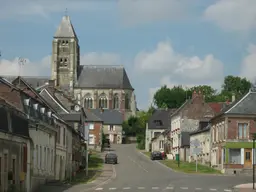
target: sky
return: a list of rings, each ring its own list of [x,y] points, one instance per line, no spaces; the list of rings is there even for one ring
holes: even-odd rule
[[[1,0],[0,11],[0,75],[50,76],[51,54],[53,36],[66,10],[71,19],[73,25],[78,36],[81,50],[81,64],[88,65],[124,65],[128,74],[136,95],[138,107],[144,109],[151,105],[154,92],[163,85],[171,87],[175,85],[182,85],[187,88],[196,85],[210,85],[219,90],[225,76],[230,75],[245,77],[254,82],[256,73],[256,0],[217,0],[213,1],[197,0],[62,0],[11,0],[7,1]],[[24,66],[19,66],[18,58],[25,58]]]

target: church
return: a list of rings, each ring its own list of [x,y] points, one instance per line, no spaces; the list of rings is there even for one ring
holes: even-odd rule
[[[72,93],[79,103],[81,105],[89,109],[95,109],[99,108],[106,109],[113,109],[118,110],[123,114],[125,119],[132,115],[136,115],[136,98],[134,93],[134,89],[131,84],[125,69],[122,65],[118,66],[98,65],[80,65],[80,50],[79,41],[69,16],[65,15],[62,19],[60,24],[57,29],[52,44],[51,74],[51,80],[55,80],[55,86]]]

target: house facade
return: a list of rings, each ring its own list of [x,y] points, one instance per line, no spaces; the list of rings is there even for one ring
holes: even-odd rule
[[[31,180],[31,175],[30,164],[32,159],[31,152],[33,147],[33,143],[29,136],[29,129],[28,131],[29,121],[26,115],[21,111],[4,99],[5,98],[0,97],[0,114],[1,118],[0,125],[0,179],[1,183],[0,187],[0,191],[7,191],[11,189],[21,190],[25,191],[30,192]]]
[[[171,129],[168,129],[166,130],[161,133],[156,137],[152,138],[151,143],[151,149],[152,147],[151,151],[158,151],[168,153],[168,151],[170,147],[170,138],[168,137],[170,130]]]
[[[211,127],[208,121],[202,121],[204,122],[199,122],[199,129],[194,132],[190,133],[190,162],[198,160],[197,161],[202,164],[210,165],[210,157],[211,149],[210,151],[211,143],[211,138],[210,129]],[[198,144],[195,142],[196,140],[198,143]]]
[[[158,109],[154,111],[152,115],[149,119],[146,125],[146,131],[145,136],[146,134],[145,146],[145,150],[149,152],[150,151],[152,151],[152,145],[153,139],[158,137],[159,136],[166,130],[171,128],[170,124],[171,124],[170,118],[176,109]]]
[[[252,140],[252,133],[256,132],[255,122],[256,106],[255,99],[256,101],[256,93],[255,89],[251,89],[248,93],[238,100],[226,107],[217,115],[213,118],[211,120],[211,165],[227,173],[237,173],[246,169],[252,169],[252,158],[255,154],[252,149],[253,145]]]
[[[203,94],[199,91],[198,94],[195,90],[192,95],[192,98],[186,101],[171,117],[171,129],[170,136],[172,140],[172,150],[171,154],[173,158],[178,154],[185,157],[189,153],[183,154],[180,153],[186,153],[184,152],[189,151],[187,148],[183,150],[180,145],[181,145],[181,141],[187,145],[186,143],[189,143],[190,140],[188,134],[197,130],[199,125],[199,122],[204,119],[208,119],[212,118],[215,114],[215,111],[205,102]],[[182,134],[182,132],[184,132],[187,134]],[[184,136],[184,138],[181,137]]]

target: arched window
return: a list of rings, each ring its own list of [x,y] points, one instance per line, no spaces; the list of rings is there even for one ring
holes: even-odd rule
[[[125,109],[130,109],[130,99],[128,94],[126,94],[125,97]]]
[[[87,94],[85,98],[84,105],[85,108],[91,108],[89,109],[93,108],[93,100],[90,94]]]
[[[115,109],[119,109],[119,99],[118,94],[115,94],[113,100],[113,108]]]
[[[108,100],[105,94],[101,94],[99,97],[99,108],[107,108],[108,107],[108,103],[107,105],[108,101]]]

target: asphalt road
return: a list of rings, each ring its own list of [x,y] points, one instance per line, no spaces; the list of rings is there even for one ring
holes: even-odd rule
[[[198,175],[179,173],[172,171],[157,161],[152,161],[139,152],[135,149],[135,145],[129,144],[125,144],[123,145],[118,145],[112,146],[118,156],[119,163],[115,167],[115,175],[117,176],[110,181],[90,191],[100,191],[107,192],[105,191],[130,192],[140,192],[144,191],[151,192],[171,192],[200,191],[204,192],[211,191],[225,192],[231,191],[232,187],[239,184],[251,182],[251,177],[231,176]]]

